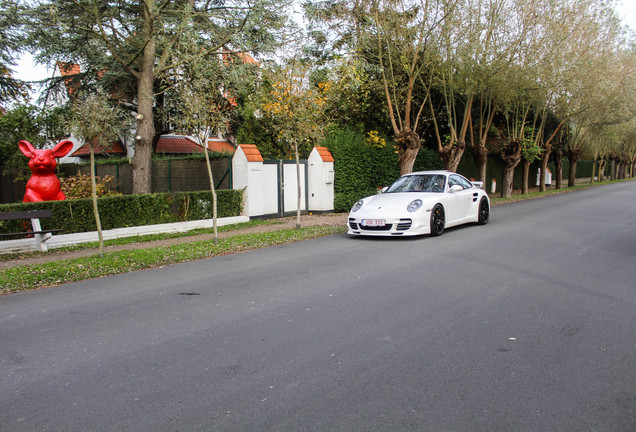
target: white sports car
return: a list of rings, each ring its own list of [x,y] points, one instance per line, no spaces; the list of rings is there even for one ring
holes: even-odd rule
[[[348,234],[355,235],[386,236],[415,235],[430,234],[436,236],[441,235],[446,228],[468,223],[487,224],[490,212],[490,203],[487,193],[483,190],[481,182],[472,182],[460,175],[449,171],[423,171],[404,175],[380,194],[367,197],[355,203],[350,212],[348,220]]]

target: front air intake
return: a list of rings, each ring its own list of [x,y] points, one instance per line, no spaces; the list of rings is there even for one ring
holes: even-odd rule
[[[397,225],[396,230],[399,231],[405,231],[411,228],[412,222],[412,220],[410,219],[400,219],[400,221]]]

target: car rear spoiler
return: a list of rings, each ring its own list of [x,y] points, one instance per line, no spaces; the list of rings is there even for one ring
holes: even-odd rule
[[[471,179],[471,182],[475,187],[483,189],[485,187],[483,187],[484,185],[482,181],[472,181]]]

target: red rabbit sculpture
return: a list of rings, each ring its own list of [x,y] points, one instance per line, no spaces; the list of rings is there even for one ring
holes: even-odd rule
[[[59,180],[55,174],[55,170],[57,165],[56,158],[62,157],[71,151],[73,144],[70,140],[61,141],[52,149],[36,149],[28,142],[23,140],[19,142],[19,147],[23,154],[31,159],[28,164],[32,174],[26,185],[26,189],[23,202],[37,202],[42,201],[65,200],[66,198],[60,188],[60,184]]]

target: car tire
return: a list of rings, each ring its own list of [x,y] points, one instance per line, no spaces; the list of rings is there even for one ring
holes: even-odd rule
[[[487,199],[483,196],[482,198],[479,205],[478,214],[478,223],[479,225],[483,225],[487,224],[489,220],[490,206]]]
[[[444,231],[445,225],[445,214],[443,206],[440,204],[436,204],[433,208],[431,212],[430,227],[430,231],[432,236],[437,236],[441,235]]]

